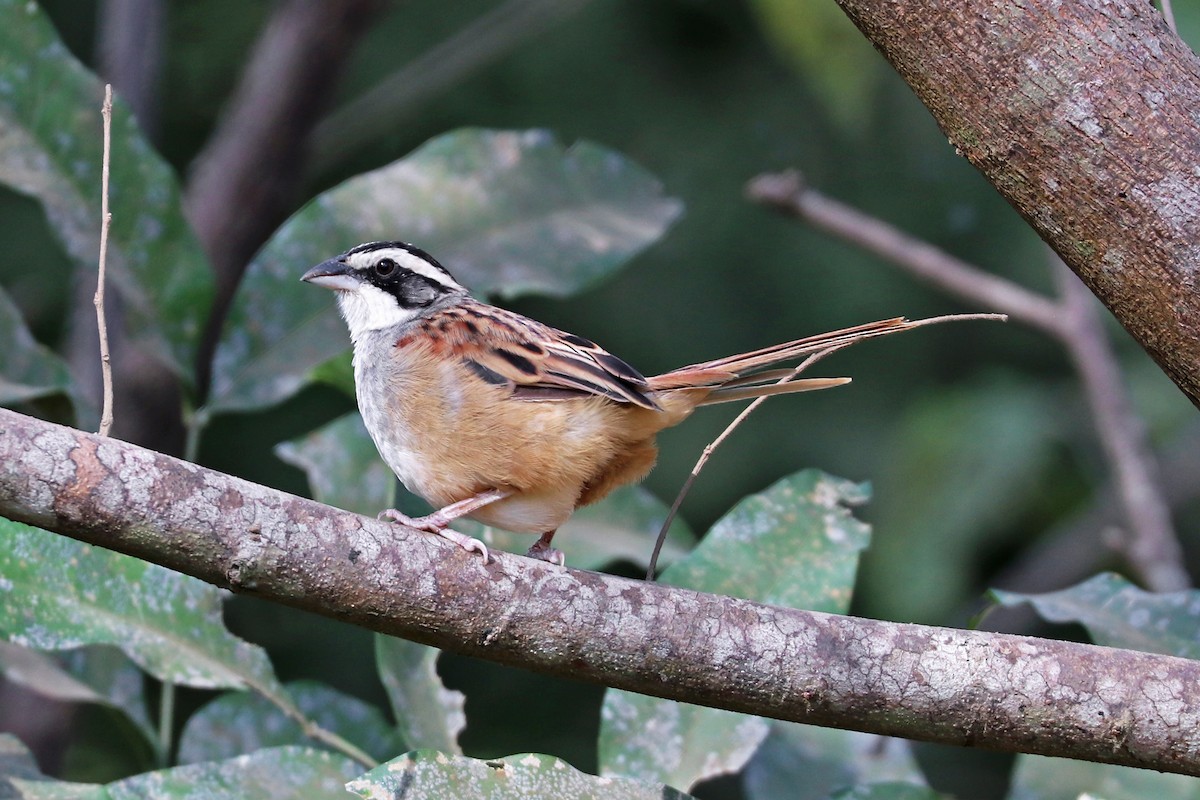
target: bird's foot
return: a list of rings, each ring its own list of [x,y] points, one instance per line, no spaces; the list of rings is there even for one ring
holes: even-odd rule
[[[379,513],[379,518],[397,522],[406,526],[437,535],[450,541],[469,552],[476,552],[482,555],[484,566],[490,562],[490,555],[487,547],[481,540],[453,530],[449,528],[453,518],[449,518],[440,511],[435,512],[421,517],[410,517],[395,509],[389,509]]]
[[[560,566],[565,566],[565,556],[562,551],[550,546],[550,542],[554,533],[553,531],[547,534],[543,534],[541,538],[530,547],[526,554],[527,557],[545,561]]]

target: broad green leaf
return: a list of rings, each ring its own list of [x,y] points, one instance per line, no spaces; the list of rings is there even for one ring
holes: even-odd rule
[[[461,754],[457,738],[466,725],[464,710],[465,698],[461,692],[446,689],[437,673],[436,664],[440,651],[435,648],[376,633],[375,640],[376,662],[381,681],[387,692],[399,732],[410,748],[432,749],[451,754]]]
[[[1200,781],[1193,777],[1175,774],[1170,774],[1113,765],[1022,754],[1017,756],[1008,800],[1075,800],[1086,797],[1116,800],[1200,800]]]
[[[745,498],[715,524],[693,553],[665,570],[661,580],[667,584],[788,607],[842,614],[848,611],[860,553],[870,542],[870,527],[855,518],[849,509],[870,499],[867,487],[811,470],[805,470],[780,480],[764,492]]]
[[[70,702],[83,702],[101,704],[125,714],[151,743],[156,742],[156,734],[147,714],[143,690],[143,673],[117,648],[103,646],[83,647],[52,655],[0,640],[0,672],[6,679],[52,699]]]
[[[344,416],[299,439],[279,445],[275,450],[281,459],[306,471],[315,500],[372,517],[395,504],[396,479],[380,458],[357,412]],[[618,489],[599,503],[581,509],[559,529],[554,542],[565,550],[571,567],[597,570],[620,559],[644,566],[648,561],[656,537],[669,509],[642,487],[630,486]],[[455,522],[455,529],[482,539],[489,547],[523,554],[535,538],[481,525],[468,520]],[[690,550],[696,537],[682,520],[675,520],[659,561],[667,565]],[[406,512],[423,513],[405,503]]]
[[[911,784],[923,784],[924,780],[906,740],[856,732],[773,721],[770,734],[746,766],[743,781],[743,792],[747,800],[772,800],[783,796],[793,800],[825,800],[837,790],[880,782],[901,781]]]
[[[368,516],[374,516],[393,505],[397,478],[380,458],[358,412],[351,412],[301,438],[280,444],[274,450],[280,459],[306,472],[313,498],[323,503]]]
[[[889,619],[935,623],[952,613],[971,592],[971,574],[981,555],[1005,543],[996,540],[1021,515],[1032,498],[1044,498],[1048,490],[1044,474],[1055,453],[1059,409],[1042,387],[1003,380],[990,380],[972,386],[938,390],[900,415],[898,437],[886,449],[891,455],[873,479],[875,499],[872,510],[879,524],[873,544],[862,565],[863,604],[868,615],[886,612]]]
[[[0,289],[0,340],[4,345],[0,350],[0,405],[8,406],[58,394],[68,395],[74,403],[77,417],[83,417],[79,424],[90,425],[93,414],[82,402],[66,365],[58,356],[35,340],[25,324],[19,310],[4,291]]]
[[[76,798],[93,800],[245,800],[249,798],[269,798],[273,800],[335,800],[346,796],[345,783],[361,772],[361,767],[347,758],[323,751],[293,746],[261,750],[238,758],[183,766],[146,773],[102,786],[42,781],[13,780],[13,784],[27,800],[72,800]],[[78,787],[79,794],[69,794],[73,787]]]
[[[848,508],[866,501],[866,488],[810,469],[783,479],[762,493],[745,498],[714,526],[693,552],[663,572],[662,581],[675,586],[745,598],[759,602],[838,613],[848,609],[859,553],[869,542],[869,527],[853,517]],[[768,734],[768,723],[760,718],[717,709],[705,708],[609,689],[602,704],[599,755],[601,773],[690,788],[703,779],[740,770]]]
[[[564,296],[597,282],[657,239],[680,212],[679,202],[663,196],[657,180],[619,154],[586,141],[565,149],[547,132],[462,129],[433,139],[402,160],[351,179],[316,198],[285,223],[253,261],[235,298],[215,359],[209,413],[266,406],[286,398],[311,378],[311,371],[350,346],[330,292],[300,283],[299,276],[308,268],[361,242],[406,239],[434,254],[463,284],[482,294],[498,293],[508,297],[534,292]]]
[[[18,738],[11,734],[0,732],[0,797],[8,797],[5,793],[6,786],[5,779],[14,777],[29,779],[35,779],[41,777],[36,761],[28,749]]]
[[[765,37],[783,57],[793,65],[804,80],[811,87],[832,118],[853,132],[863,130],[874,109],[874,99],[883,73],[883,64],[869,42],[837,6],[822,0],[755,0],[749,5],[757,12]]]
[[[281,691],[264,651],[229,634],[221,620],[221,594],[215,587],[161,567],[8,520],[0,519],[0,633],[14,643],[42,650],[63,650],[90,644],[115,645],[158,680],[203,688],[252,688],[274,695]]]
[[[526,800],[530,798],[570,798],[574,800],[684,800],[689,796],[668,786],[644,784],[621,778],[597,777],[580,772],[559,759],[542,754],[523,754],[485,761],[428,750],[417,750],[380,766],[348,784],[346,788],[368,800],[402,797],[406,800],[444,800],[448,798],[471,798],[475,800]]]
[[[0,183],[39,200],[54,231],[79,269],[95,270],[98,261],[102,151],[101,116],[103,85],[68,52],[38,4],[24,0],[0,0]],[[113,108],[110,205],[112,215],[107,262],[109,281],[125,302],[127,328],[136,343],[172,368],[184,381],[190,381],[212,294],[212,277],[207,261],[181,212],[180,195],[172,170],[147,143],[125,105],[118,98]]]
[[[1008,606],[1029,602],[1046,621],[1061,623],[1079,623],[1087,629],[1097,644],[1195,659],[1200,658],[1200,591],[1190,590],[1158,594],[1143,591],[1116,574],[1103,573],[1073,587],[1056,592],[1041,594],[1024,594],[991,589],[990,594],[998,603]]]
[[[230,692],[217,697],[190,717],[180,738],[178,762],[184,764],[226,759],[271,747],[294,744],[317,748],[320,744],[306,735],[300,724],[261,696],[246,692]],[[314,681],[300,681],[287,684],[288,693],[305,716],[356,745],[377,759],[384,760],[406,749],[378,709],[356,698]]]
[[[885,783],[869,784],[845,789],[830,795],[830,800],[952,800],[951,796],[943,794],[921,784],[898,782],[889,782]]]

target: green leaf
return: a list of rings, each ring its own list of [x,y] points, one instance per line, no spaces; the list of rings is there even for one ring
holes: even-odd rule
[[[805,470],[781,480],[763,492],[743,499],[713,527],[693,553],[664,571],[662,583],[771,604],[832,613],[848,612],[860,552],[870,543],[870,527],[855,518],[849,509],[870,499],[867,487],[811,470]]]
[[[10,681],[52,699],[69,702],[83,702],[101,704],[125,714],[151,743],[156,742],[156,733],[147,714],[143,691],[143,673],[116,648],[100,646],[79,648],[54,656],[0,640],[0,674]]]
[[[1008,800],[1075,800],[1086,797],[1108,800],[1200,800],[1200,782],[1193,777],[1105,764],[1022,754],[1017,756]]]
[[[1079,623],[1087,629],[1097,644],[1195,659],[1200,658],[1200,591],[1190,590],[1158,594],[1145,592],[1117,574],[1103,573],[1073,587],[1056,592],[1041,594],[1024,594],[993,589],[989,593],[996,602],[1008,607],[1028,601],[1046,621],[1061,623]]]
[[[82,417],[81,423],[90,425],[94,410],[89,410],[78,394],[66,364],[50,350],[37,342],[27,328],[19,310],[4,291],[0,288],[0,340],[4,345],[0,350],[0,405],[10,406],[44,397],[60,394],[70,397],[75,407],[77,417]]]
[[[888,782],[853,787],[842,790],[831,795],[829,800],[952,800],[951,796],[943,794],[923,785],[899,782]]]
[[[34,800],[82,799],[93,800],[244,800],[248,798],[270,798],[274,800],[332,800],[346,796],[345,783],[360,772],[360,767],[351,760],[328,752],[292,746],[262,750],[233,759],[184,766],[146,773],[102,786],[44,781],[13,780],[13,784],[22,792],[19,797]]]
[[[742,789],[747,800],[772,800],[783,796],[793,800],[826,800],[835,790],[887,781],[901,781],[907,784],[923,784],[924,778],[913,757],[910,745],[906,740],[856,732],[773,721],[770,734],[746,766]]]
[[[643,784],[626,779],[597,777],[580,772],[559,759],[542,754],[522,754],[486,761],[419,749],[380,766],[348,784],[347,788],[364,798],[403,798],[407,800],[443,800],[447,798],[471,798],[479,800],[524,800],[536,797],[582,800],[684,800],[689,796],[668,786]]]
[[[306,472],[313,498],[323,503],[368,516],[375,516],[381,511],[393,506],[397,479],[381,459],[358,413],[353,411],[301,438],[280,444],[274,450],[280,459]]]
[[[79,269],[96,270],[98,258],[102,151],[101,116],[103,85],[69,53],[37,4],[23,0],[0,0],[0,183],[39,200],[54,231]],[[107,263],[112,288],[121,295],[126,311],[126,324],[136,344],[167,364],[183,379],[189,382],[212,296],[212,277],[207,261],[181,212],[180,195],[172,170],[146,142],[125,105],[117,99],[113,108],[110,207],[112,215]]]
[[[657,180],[617,153],[584,141],[565,149],[546,132],[464,129],[435,138],[402,160],[349,180],[316,198],[285,223],[253,261],[235,298],[215,359],[209,413],[269,406],[289,396],[310,379],[311,371],[350,346],[330,293],[299,282],[304,270],[358,243],[375,240],[408,239],[432,253],[465,284],[480,294],[499,293],[509,298],[529,292],[566,295],[596,283],[657,239],[680,212],[679,202],[662,196]]]
[[[440,651],[435,648],[376,633],[375,640],[376,663],[381,680],[387,692],[400,734],[411,748],[427,748],[453,754],[462,754],[457,738],[466,725],[464,710],[465,698],[461,692],[446,689],[437,673],[436,664]]]
[[[42,650],[62,650],[92,644],[114,645],[159,680],[201,688],[253,688],[272,695],[280,691],[264,651],[231,635],[221,623],[221,592],[211,585],[155,565],[0,518],[0,632],[15,643]]]
[[[0,797],[9,797],[5,793],[6,786],[5,779],[13,777],[29,779],[35,779],[41,777],[37,764],[31,753],[19,739],[12,734],[0,732]]]
[[[190,717],[180,738],[178,761],[183,764],[226,759],[271,747],[286,745],[320,746],[318,742],[308,737],[299,723],[259,695],[245,692],[229,692],[211,701]],[[327,730],[338,734],[381,761],[405,750],[402,741],[377,708],[313,680],[288,683],[286,689],[301,712]]]
[[[859,553],[869,542],[869,527],[854,518],[847,507],[866,502],[866,488],[810,469],[781,480],[762,493],[744,499],[714,526],[693,552],[663,572],[662,582],[700,591],[720,593],[766,603],[837,613],[848,610]],[[609,689],[602,704],[599,758],[602,773],[690,788],[703,779],[740,770],[768,734],[768,723],[760,718],[717,709],[705,708]]]

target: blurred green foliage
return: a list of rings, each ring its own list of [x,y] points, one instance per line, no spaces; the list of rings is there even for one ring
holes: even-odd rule
[[[819,190],[880,217],[973,263],[1043,292],[1051,289],[1041,243],[944,139],[910,92],[825,0],[718,2],[711,0],[596,0],[439,93],[391,113],[343,121],[367,127],[366,144],[341,150],[338,130],[324,129],[302,200],[404,157],[433,137],[463,127],[549,130],[564,145],[587,139],[626,156],[656,178],[686,209],[670,231],[620,272],[570,298],[522,297],[509,306],[598,341],[647,373],[875,318],[974,310],[916,283],[886,263],[744,201],[743,182],[762,171],[798,166]],[[876,500],[859,512],[875,527],[851,608],[890,619],[959,624],[996,573],[1038,544],[1040,535],[1095,502],[1109,478],[1076,380],[1058,346],[1018,324],[939,327],[854,348],[822,366],[856,379],[845,389],[768,402],[715,456],[682,510],[694,530],[705,530],[740,499],[808,465],[876,486]],[[272,6],[228,0],[168,3],[158,120],[150,139],[181,184],[212,130]],[[466,693],[468,728],[459,740],[468,757],[543,750],[586,772],[596,772],[601,691],[445,656],[439,669],[447,686]],[[0,188],[0,284],[24,317],[0,313],[14,360],[48,347],[63,353],[70,326],[70,287],[78,257],[32,199]],[[238,598],[226,606],[229,627],[269,651],[280,679],[313,678],[382,709],[393,696],[375,681],[374,639],[365,632]],[[276,456],[276,445],[304,437],[354,408],[351,397],[329,386],[309,386],[277,406],[214,417],[199,444],[200,462],[293,492],[309,492],[305,472]],[[355,49],[331,109],[346,103],[498,3],[410,1],[389,6]],[[1166,446],[1192,423],[1193,408],[1122,333],[1113,335],[1154,441]],[[698,454],[735,412],[712,409],[663,436],[660,465],[644,486],[669,503]],[[985,783],[951,751],[918,752],[935,785],[979,797],[1003,797],[1007,760],[991,758]],[[97,6],[87,0],[51,0],[43,5],[68,50],[94,68]],[[44,397],[73,391],[60,366],[43,360],[11,395],[42,415],[70,420],[71,407]],[[281,763],[329,778],[358,772],[291,746],[262,752],[264,775]],[[120,744],[87,736],[82,722],[67,763],[127,768]],[[847,757],[825,758],[825,746],[772,731],[773,758],[814,747],[831,775],[862,776]],[[1048,770],[1022,758],[1013,797],[1050,797]],[[1186,550],[1195,554],[1198,511],[1195,502],[1176,511]],[[1200,3],[1175,9],[1186,39],[1200,33]],[[846,796],[930,797],[904,784]],[[179,693],[179,724],[213,695]],[[697,788],[700,797],[738,796],[740,785],[718,782]],[[30,766],[16,745],[0,737],[0,760]],[[101,770],[67,776],[99,784],[122,778]],[[427,693],[441,688],[430,662],[423,662]],[[194,344],[170,334],[177,363]],[[1099,786],[1099,769],[1078,779],[1079,791]],[[328,255],[355,244],[330,233]],[[750,764],[766,787],[776,767]],[[111,697],[102,682],[90,680],[89,691]]]

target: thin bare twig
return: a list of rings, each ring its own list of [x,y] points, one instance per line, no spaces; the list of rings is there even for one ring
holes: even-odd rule
[[[1143,430],[1124,389],[1114,355],[1104,341],[1104,333],[1086,288],[1076,280],[1065,281],[1066,266],[1057,274],[1061,299],[1047,298],[1020,285],[985,272],[856,209],[826,197],[808,187],[799,172],[760,175],[747,184],[747,196],[867,250],[953,295],[991,306],[1056,338],[1070,353],[1095,416],[1095,424],[1119,492],[1130,535],[1124,554],[1130,567],[1147,587],[1156,591],[1169,591],[1190,585],[1181,550],[1172,528],[1169,507],[1158,486],[1157,471]]]
[[[107,83],[101,112],[103,123],[102,185],[101,190],[101,231],[99,251],[97,286],[93,301],[96,309],[103,390],[103,402],[99,435],[108,436],[113,424],[113,385],[104,302],[108,237],[111,220],[109,205],[110,158],[111,150],[112,85]]]
[[[757,398],[738,414],[732,422],[711,442],[706,446],[677,495],[660,529],[647,569],[646,580],[651,581],[655,579],[656,564],[667,535],[682,503],[700,473],[714,452],[751,413],[767,400],[769,396],[762,396]],[[989,320],[1006,321],[1007,315],[982,313],[947,315],[912,321],[904,321],[902,325],[884,333],[892,333],[949,321]],[[776,386],[792,381],[817,362],[834,353],[868,338],[879,338],[877,334],[833,345],[810,355],[788,374],[776,382]]]

